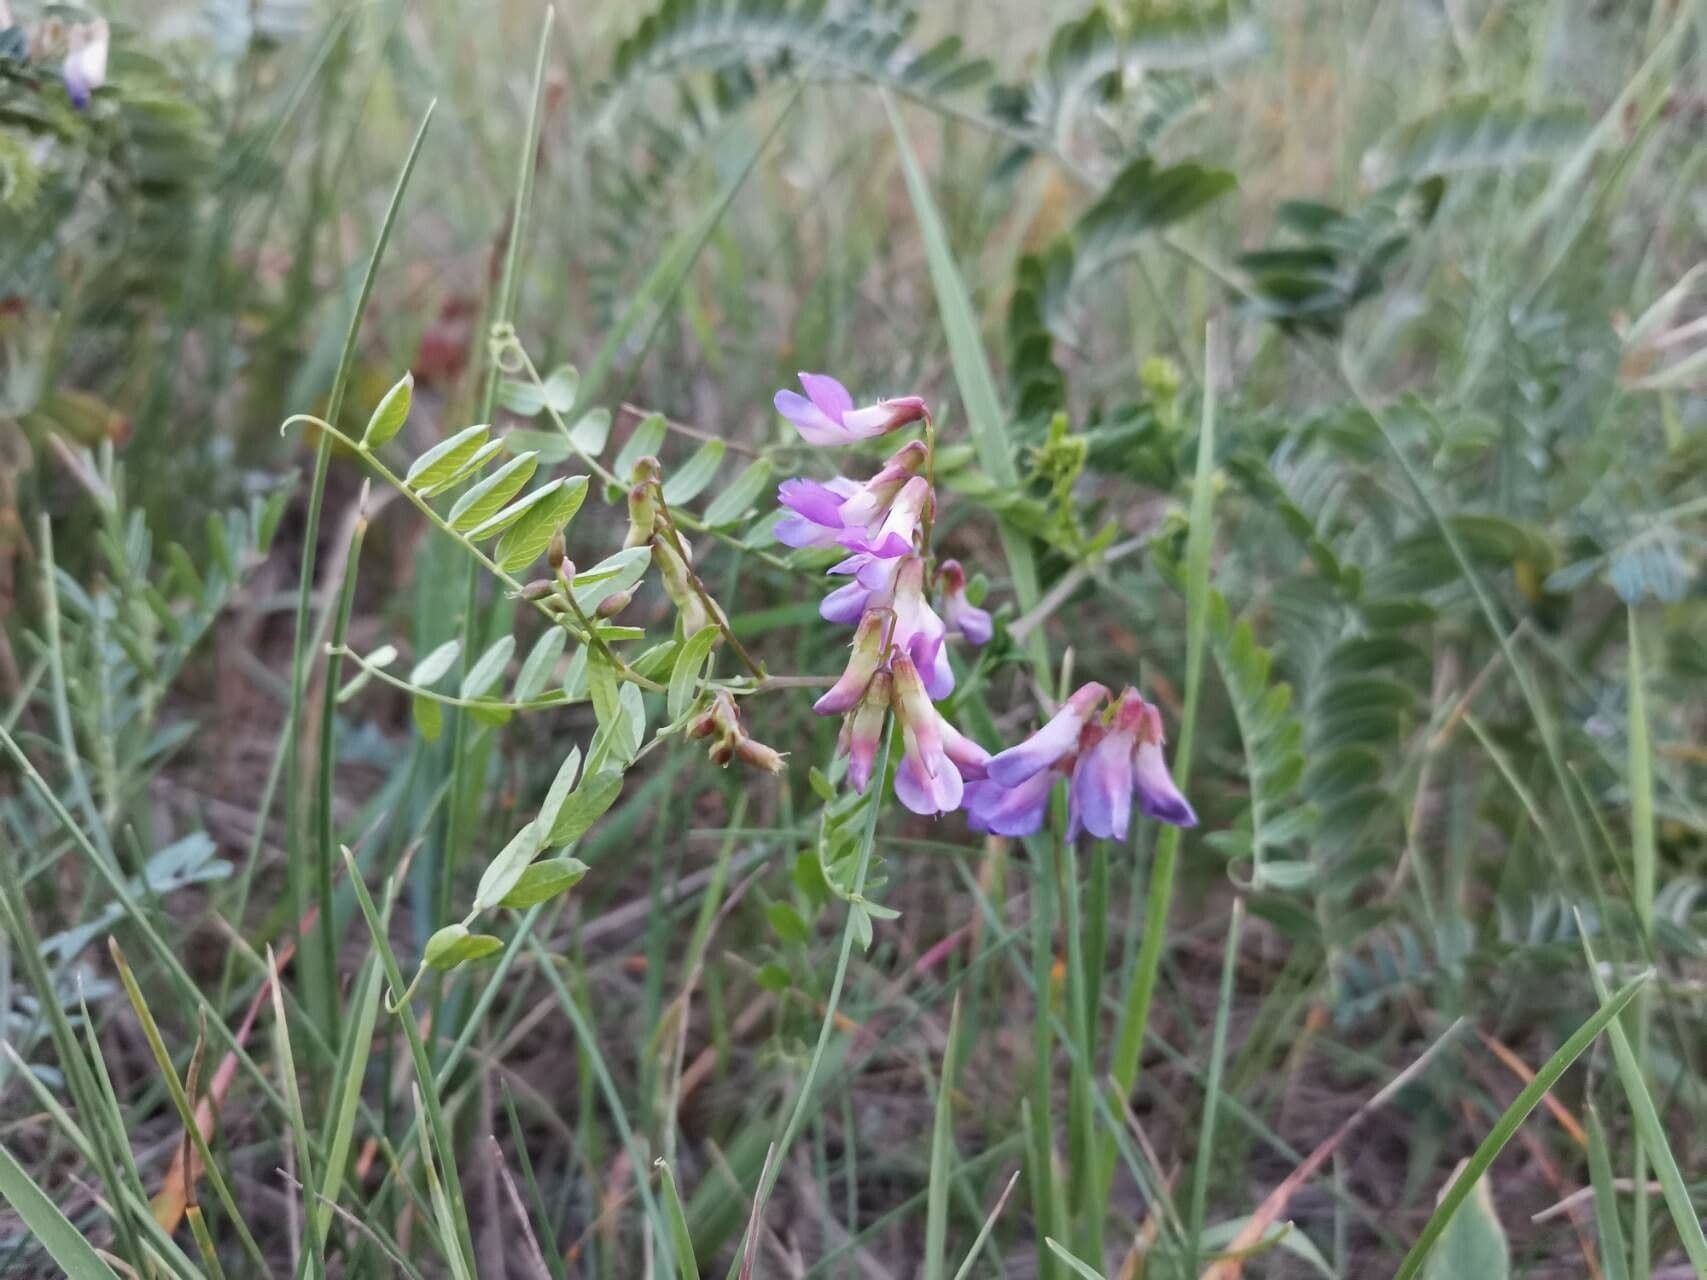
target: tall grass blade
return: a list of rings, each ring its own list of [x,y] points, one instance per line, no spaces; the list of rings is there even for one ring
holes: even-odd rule
[[[1637,1135],[1644,1146],[1686,1254],[1699,1276],[1707,1276],[1707,1236],[1695,1211],[1689,1189],[1672,1150],[1634,1050],[1621,1023],[1615,1019],[1607,1025],[1617,1072],[1635,1121]],[[1591,944],[1588,931],[1578,917],[1579,932],[1596,991],[1606,1000],[1606,984]],[[1636,1184],[1635,1193],[1639,1199],[1646,1195],[1646,1184]],[[1620,993],[1651,975],[1651,971],[1622,989]]]
[[[1633,908],[1644,937],[1644,950],[1652,954],[1656,864],[1652,755],[1645,692],[1645,669],[1641,652],[1639,614],[1633,605],[1627,607],[1628,679],[1627,710],[1628,780],[1630,807]],[[1633,1142],[1631,1180],[1638,1190],[1633,1199],[1631,1232],[1634,1249],[1630,1271],[1640,1280],[1647,1280],[1651,1270],[1648,1196],[1642,1190],[1648,1183],[1647,1152],[1639,1132]],[[1643,992],[1636,1000],[1633,1051],[1638,1071],[1647,1077],[1652,1015],[1651,993]]]
[[[1610,997],[1604,997],[1601,1007],[1555,1051],[1503,1113],[1451,1183],[1396,1272],[1393,1280],[1409,1280],[1417,1276],[1448,1222],[1527,1117],[1581,1053],[1609,1026],[1614,1028],[1614,1037],[1622,1036],[1615,1019],[1653,975],[1647,971],[1632,979]]]
[[[31,1234],[72,1280],[118,1280],[117,1275],[46,1194],[36,1184],[4,1144],[0,1142],[0,1194],[18,1215]]]
[[[933,1123],[927,1203],[925,1250],[921,1280],[943,1280],[945,1265],[948,1194],[955,1152],[953,1137],[953,1110],[952,1097],[955,1086],[960,1029],[961,1006],[957,995],[952,1009],[946,1043]]]
[[[892,99],[885,93],[884,103],[895,138],[909,196],[924,240],[927,261],[971,438],[984,472],[1000,488],[1012,490],[1018,484],[1019,476],[1005,427],[1006,421],[967,286],[954,258],[946,230]],[[1028,612],[1037,604],[1040,593],[1034,553],[1029,538],[1004,518],[998,526],[1021,614]],[[1026,648],[1039,683],[1048,688],[1051,675],[1046,642],[1040,627],[1027,634]]]

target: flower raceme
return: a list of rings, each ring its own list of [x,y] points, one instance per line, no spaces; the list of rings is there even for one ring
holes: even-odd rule
[[[898,800],[915,814],[938,815],[965,807],[973,829],[1009,836],[1032,834],[1043,826],[1055,780],[1069,777],[1069,839],[1083,831],[1103,839],[1125,839],[1133,800],[1146,815],[1181,826],[1196,825],[1196,814],[1174,785],[1164,760],[1161,713],[1129,687],[1115,700],[1101,683],[1084,684],[1031,738],[993,757],[945,718],[935,705],[955,689],[946,641],[952,635],[979,646],[993,637],[991,615],[968,599],[966,572],[958,561],[944,560],[930,574],[928,536],[937,501],[930,477],[929,412],[922,398],[908,395],[856,410],[845,386],[824,374],[801,373],[806,396],[779,390],[775,406],[812,445],[831,446],[876,437],[918,421],[926,424],[926,440],[905,444],[867,481],[791,479],[779,486],[778,539],[790,547],[840,548],[851,553],[828,571],[850,579],[823,599],[819,613],[829,621],[856,625],[846,670],[813,706],[818,714],[843,716],[837,754],[847,756],[849,783],[863,793],[872,778],[885,718],[892,713],[904,747],[893,783]],[[931,603],[928,583],[941,605],[941,614]]]

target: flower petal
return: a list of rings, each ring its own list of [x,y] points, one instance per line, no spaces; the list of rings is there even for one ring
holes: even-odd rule
[[[774,396],[774,405],[778,412],[792,423],[808,443],[822,447],[844,445],[857,438],[851,435],[837,422],[828,417],[820,408],[804,397],[792,391],[780,390]]]
[[[1192,807],[1175,785],[1169,772],[1159,744],[1140,742],[1135,755],[1135,778],[1139,809],[1148,816],[1180,827],[1197,826],[1198,819]]]
[[[840,424],[844,416],[853,406],[852,396],[843,384],[830,375],[802,372],[797,375],[812,403],[831,420]]]
[[[964,795],[969,825],[973,830],[1014,837],[1029,835],[1041,829],[1046,818],[1049,797],[1057,775],[1052,771],[1044,771],[1035,775],[1016,787],[1005,787],[992,780],[974,781],[967,784]]]
[[[1107,694],[1106,687],[1093,682],[1080,687],[1044,726],[1023,742],[996,755],[990,763],[988,771],[991,778],[1005,786],[1015,786],[1052,765],[1076,749],[1082,728],[1091,713]]]
[[[960,773],[939,750],[932,759],[911,752],[904,754],[895,774],[895,794],[904,806],[916,814],[931,816],[950,812],[960,807],[964,795],[965,783]]]
[[[1123,841],[1127,835],[1134,783],[1132,758],[1133,738],[1129,733],[1113,732],[1105,736],[1079,758],[1073,773],[1071,793],[1078,825],[1097,838]]]

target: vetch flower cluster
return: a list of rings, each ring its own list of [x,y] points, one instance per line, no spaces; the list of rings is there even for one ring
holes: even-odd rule
[[[1197,824],[1195,812],[1173,783],[1162,750],[1164,739],[1160,711],[1129,687],[1103,712],[1110,695],[1106,686],[1092,682],[1081,686],[1042,728],[1025,741],[990,759],[985,778],[967,789],[968,822],[974,829],[1009,836],[1029,835],[1042,827],[1055,779],[1069,777],[1069,839],[1083,831],[1099,838],[1124,841],[1134,798],[1145,815],[1186,828]]]
[[[791,479],[780,485],[777,538],[790,547],[838,548],[849,553],[828,571],[849,580],[824,598],[819,611],[826,620],[856,626],[846,670],[813,706],[819,714],[844,718],[837,753],[847,756],[849,782],[862,793],[870,783],[885,718],[893,712],[904,744],[894,783],[899,801],[918,815],[938,815],[966,806],[973,828],[1005,835],[1027,835],[1041,828],[1055,779],[1070,776],[1070,833],[1124,839],[1134,795],[1142,812],[1166,822],[1194,826],[1196,815],[1172,782],[1164,760],[1161,713],[1130,688],[1105,708],[1110,692],[1100,684],[1086,684],[1029,740],[994,757],[956,728],[935,706],[955,689],[945,641],[953,634],[976,646],[990,641],[992,617],[968,598],[965,568],[952,559],[931,568],[929,542],[937,499],[931,479],[932,448],[929,411],[921,397],[907,396],[856,409],[847,388],[828,375],[800,373],[805,395],[779,390],[774,404],[810,444],[828,447],[873,438],[920,421],[926,437],[904,445],[867,481]]]

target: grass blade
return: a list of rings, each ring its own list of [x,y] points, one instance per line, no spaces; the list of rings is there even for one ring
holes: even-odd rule
[[[1020,1177],[1020,1171],[1016,1169],[1009,1179],[995,1204],[983,1223],[959,1269],[955,1273],[953,1280],[968,1280],[972,1268]]]
[[[676,1255],[677,1270],[680,1280],[701,1280],[686,1217],[676,1184],[668,1164],[660,1158],[654,1165],[659,1170],[664,1209]]]
[[[1012,490],[1020,479],[1006,433],[1004,415],[967,286],[952,254],[946,230],[891,98],[885,93],[884,102],[895,138],[908,191],[919,225],[956,380],[964,405],[971,438],[984,471],[999,488]],[[1031,611],[1040,595],[1034,554],[1028,537],[1004,519],[998,526],[1021,614]],[[1026,647],[1039,683],[1048,688],[1051,674],[1046,643],[1040,627],[1027,634]]]
[[[1644,1147],[1687,1256],[1699,1276],[1707,1276],[1707,1236],[1695,1211],[1688,1188],[1669,1143],[1634,1050],[1620,1021],[1612,1020],[1608,1026],[1618,1076],[1632,1110],[1638,1136]],[[1579,915],[1578,928],[1597,993],[1605,1000],[1606,985],[1585,929]],[[1636,1184],[1635,1193],[1639,1200],[1646,1195],[1645,1184]],[[1622,988],[1620,994],[1643,981],[1652,971]]]
[[[1638,613],[1632,605],[1627,608],[1628,650],[1627,736],[1633,907],[1644,938],[1644,947],[1651,955],[1655,885],[1655,842],[1653,776]],[[1634,1248],[1630,1270],[1640,1280],[1647,1280],[1651,1269],[1648,1195],[1639,1190],[1633,1199],[1631,1232]],[[1645,992],[1636,1000],[1633,1050],[1638,1071],[1646,1076],[1652,1016],[1651,994]],[[1648,1156],[1640,1133],[1633,1140],[1631,1181],[1635,1188],[1645,1188],[1648,1181]]]
[[[1205,1100],[1194,1167],[1186,1228],[1187,1275],[1196,1274],[1201,1239],[1206,1221],[1209,1176],[1213,1161],[1216,1112],[1221,1089],[1233,987],[1244,911],[1244,899],[1235,899],[1229,924],[1205,1091]]]
[[[944,1274],[950,1165],[954,1158],[952,1094],[958,1065],[957,1058],[960,1035],[960,1002],[957,994],[952,1009],[934,1116],[927,1201],[926,1233],[922,1280],[941,1280]]]
[[[1394,1280],[1408,1280],[1417,1275],[1455,1210],[1470,1195],[1475,1185],[1531,1112],[1581,1053],[1606,1029],[1612,1028],[1615,1045],[1622,1036],[1616,1017],[1651,978],[1651,972],[1643,972],[1609,998],[1604,998],[1601,1007],[1547,1060],[1499,1118],[1442,1197],[1395,1274]]]
[[[72,1280],[118,1280],[117,1276],[76,1228],[34,1182],[5,1146],[0,1143],[0,1194],[19,1216],[31,1234]]]
[[[1626,1242],[1617,1206],[1615,1181],[1606,1137],[1597,1107],[1590,1101],[1585,1107],[1585,1127],[1587,1132],[1589,1167],[1604,1280],[1630,1280],[1631,1274]]]

